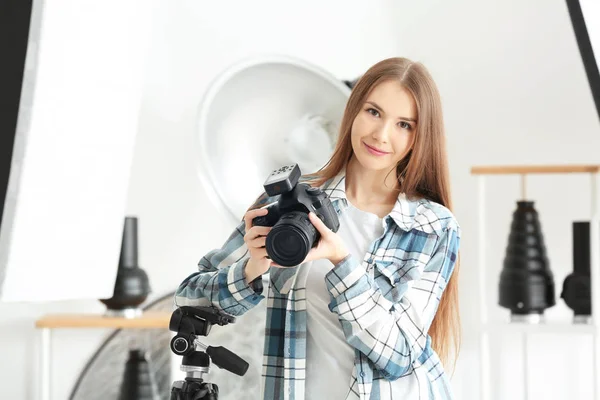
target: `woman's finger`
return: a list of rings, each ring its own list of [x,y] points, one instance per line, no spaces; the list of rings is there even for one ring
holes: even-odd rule
[[[265,247],[266,243],[266,236],[259,236],[254,239],[251,240],[247,243],[248,247],[259,248]]]
[[[310,222],[314,225],[322,236],[326,236],[327,235],[331,232],[330,230],[324,223],[321,219],[317,217],[315,213],[311,212],[309,214],[309,218]]]
[[[269,211],[265,208],[259,208],[261,209],[256,209],[248,211],[244,216],[245,225],[245,229],[247,233],[252,227],[252,220],[257,217],[267,215]]]
[[[254,226],[256,227],[251,227],[247,232],[245,236],[245,239],[246,243],[247,243],[255,239],[260,236],[265,236],[269,233],[272,228],[271,227],[259,226]]]

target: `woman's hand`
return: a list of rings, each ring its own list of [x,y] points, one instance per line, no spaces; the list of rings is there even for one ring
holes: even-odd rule
[[[244,217],[246,235],[244,235],[244,241],[249,251],[250,258],[245,267],[246,282],[250,283],[255,279],[268,271],[271,266],[276,266],[268,256],[265,245],[267,235],[273,227],[257,226],[252,226],[252,219],[269,214],[267,209],[255,209],[247,212]]]
[[[319,232],[321,236],[318,245],[310,250],[306,258],[303,262],[313,261],[319,259],[327,259],[335,265],[344,259],[349,253],[341,237],[327,227],[322,220],[317,217],[313,212],[309,212],[309,220]]]

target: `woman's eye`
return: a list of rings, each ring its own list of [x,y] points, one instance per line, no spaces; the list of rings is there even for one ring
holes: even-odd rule
[[[368,108],[367,111],[367,112],[376,117],[379,117],[379,112],[376,110],[372,108]]]
[[[404,129],[411,129],[411,125],[408,123],[403,121],[402,120],[399,124],[400,127]]]

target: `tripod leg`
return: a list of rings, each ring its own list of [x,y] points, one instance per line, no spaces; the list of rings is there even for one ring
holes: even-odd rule
[[[208,383],[204,382],[206,383],[203,383],[203,388],[204,396],[197,400],[218,400],[218,396],[219,392],[218,387],[216,384]]]
[[[186,381],[176,381],[172,383],[171,391],[170,400],[183,400],[182,391],[186,385]]]

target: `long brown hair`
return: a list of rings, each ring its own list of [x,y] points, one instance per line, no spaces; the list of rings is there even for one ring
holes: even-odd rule
[[[400,185],[400,189],[408,197],[425,198],[452,209],[450,192],[444,127],[440,95],[436,85],[428,71],[422,64],[403,58],[391,58],[379,62],[370,68],[357,82],[353,88],[345,109],[341,123],[339,136],[332,156],[325,166],[315,173],[307,175],[312,185],[319,186],[335,176],[343,169],[353,153],[351,141],[351,130],[353,122],[373,88],[383,81],[395,80],[412,94],[416,103],[418,115],[418,122],[413,147],[396,167],[396,174]],[[429,330],[433,347],[445,365],[451,361],[454,366],[460,345],[460,326],[458,280],[459,264],[457,260],[453,273],[441,298],[438,309]]]

